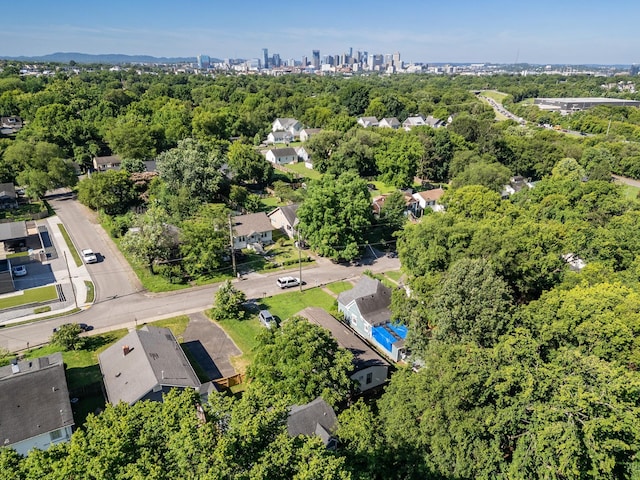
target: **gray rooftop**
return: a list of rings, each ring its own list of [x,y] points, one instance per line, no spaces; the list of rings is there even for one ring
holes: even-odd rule
[[[388,322],[391,317],[391,312],[389,308],[391,304],[391,289],[385,286],[378,280],[363,275],[359,281],[353,289],[343,292],[338,295],[338,302],[343,305],[346,306],[355,301],[361,315],[373,326],[381,325]]]
[[[389,366],[388,362],[384,360],[347,326],[336,319],[324,310],[317,307],[309,307],[304,309],[296,314],[305,318],[311,322],[329,331],[340,346],[352,352],[354,356],[354,361],[355,371],[361,370],[373,366]]]
[[[338,425],[336,414],[332,408],[320,396],[308,404],[297,406],[292,406],[287,421],[287,430],[290,436],[294,437],[300,435],[304,435],[309,436],[318,435],[326,446]]]
[[[297,217],[296,213],[298,208],[299,208],[299,204],[293,204],[289,205],[283,206],[278,207],[272,211],[268,215],[269,217],[274,213],[279,210],[280,210],[286,219],[290,226],[294,226],[296,222]]]
[[[0,445],[9,445],[74,424],[61,352],[47,356],[19,362],[14,366],[0,367]]]
[[[130,404],[134,403],[156,388],[167,387],[190,388],[199,388],[201,384],[182,349],[169,329],[150,326],[146,326],[141,329],[131,332],[98,356],[109,403],[116,404],[121,401]],[[126,348],[129,352],[125,355]]]
[[[267,232],[273,230],[273,227],[266,213],[262,212],[233,217],[233,222],[234,236],[250,236],[255,233]]]
[[[4,223],[0,224],[0,242],[9,240],[26,238],[28,234],[26,223],[25,221],[21,221],[17,222]]]
[[[3,197],[11,198],[12,199],[16,199],[16,194],[15,187],[13,183],[0,183],[0,198]]]
[[[297,156],[297,153],[294,147],[285,147],[285,148],[281,148],[271,149],[271,152],[277,157],[293,156]]]

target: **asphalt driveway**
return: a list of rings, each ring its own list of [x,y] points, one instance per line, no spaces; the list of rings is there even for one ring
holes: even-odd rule
[[[190,321],[183,335],[183,344],[189,351],[211,380],[233,376],[236,372],[230,362],[230,357],[243,354],[222,329],[208,319],[202,312],[189,315]]]

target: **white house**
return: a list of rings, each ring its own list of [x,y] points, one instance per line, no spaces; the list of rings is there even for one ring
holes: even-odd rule
[[[249,247],[253,244],[269,244],[273,242],[272,237],[272,230],[274,229],[268,216],[263,212],[237,216],[233,217],[233,237],[234,249],[241,249]]]
[[[289,143],[293,141],[293,136],[291,133],[284,131],[277,131],[275,132],[270,132],[267,137],[266,144]]]
[[[65,374],[64,364],[61,353],[55,353],[48,356],[16,362],[10,365],[0,368],[0,445],[14,448],[20,455],[25,455],[34,448],[43,450],[54,444],[67,441],[71,438],[74,423]]]
[[[311,169],[313,169],[313,163],[311,159],[311,155],[308,150],[304,147],[302,146],[298,146],[300,147],[295,147],[295,150],[298,156],[298,160],[304,162],[306,168]]]
[[[344,348],[352,352],[354,356],[353,368],[349,377],[358,384],[358,391],[363,392],[370,390],[386,383],[388,375],[389,363],[378,354],[351,330],[324,310],[317,307],[309,307],[296,314],[305,318],[310,322],[320,326],[330,332],[340,347]]]
[[[401,125],[398,119],[394,117],[390,117],[388,118],[384,118],[378,123],[378,127],[381,128],[387,128],[398,129]]]
[[[444,211],[444,206],[439,203],[440,198],[444,195],[445,191],[441,188],[435,188],[437,189],[428,190],[414,193],[413,198],[417,200],[419,208],[421,214],[425,209],[430,208],[435,211]]]
[[[122,160],[118,155],[111,155],[109,156],[99,156],[93,158],[93,165],[95,170],[103,172],[109,170],[119,170],[121,166]]]
[[[373,127],[377,127],[379,123],[376,117],[360,117],[356,120],[358,124],[365,128]]]
[[[424,117],[420,116],[416,116],[408,117],[402,124],[403,128],[407,131],[416,126],[419,126],[426,125]]]
[[[302,129],[303,129],[303,125],[299,121],[294,118],[276,118],[272,125],[272,132],[276,132],[280,131],[287,132],[293,136],[294,138],[298,138]]]
[[[320,128],[308,128],[300,131],[300,141],[304,142],[308,140],[313,136],[321,132],[323,130]]]
[[[266,160],[270,162],[278,165],[282,165],[290,163],[295,163],[298,159],[298,155],[295,149],[290,147],[285,148],[273,149],[266,151],[265,156]]]
[[[299,206],[298,204],[293,204],[291,205],[281,206],[268,213],[267,215],[274,229],[278,229],[287,235],[290,239],[294,239],[296,237],[297,233],[296,227],[298,223],[298,219],[296,213]]]

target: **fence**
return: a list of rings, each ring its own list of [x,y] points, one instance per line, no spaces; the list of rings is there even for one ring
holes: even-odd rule
[[[229,388],[240,384],[244,382],[244,374],[236,374],[229,377],[213,380],[216,384],[220,386],[225,388]]]

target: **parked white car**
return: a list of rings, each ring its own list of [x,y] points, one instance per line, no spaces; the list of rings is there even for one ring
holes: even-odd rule
[[[17,265],[19,266],[15,266],[12,268],[13,276],[18,277],[24,276],[27,275],[27,270],[25,266],[23,265]]]
[[[97,257],[94,252],[90,249],[83,249],[81,251],[83,259],[86,264],[95,263],[97,262]]]
[[[299,278],[290,276],[288,277],[281,277],[277,279],[277,285],[282,289],[298,286],[301,283]]]

